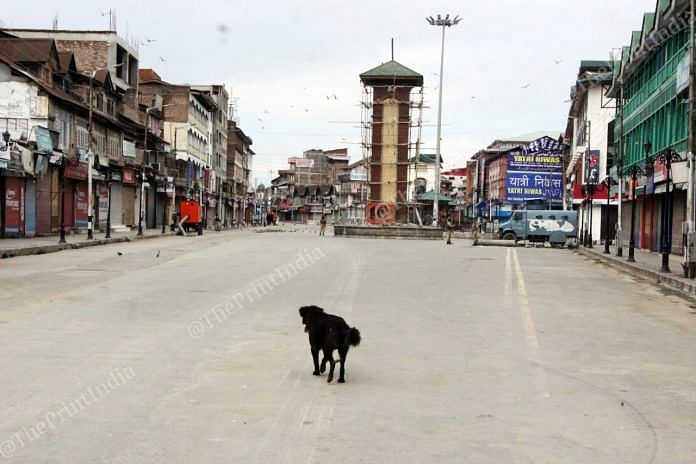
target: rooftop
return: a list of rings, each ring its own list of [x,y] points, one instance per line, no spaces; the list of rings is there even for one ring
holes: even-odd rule
[[[361,80],[365,82],[392,79],[405,79],[414,85],[422,85],[423,81],[423,76],[415,71],[393,60],[391,60],[367,71],[363,72],[360,76]]]

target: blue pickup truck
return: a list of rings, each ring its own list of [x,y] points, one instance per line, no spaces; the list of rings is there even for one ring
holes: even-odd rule
[[[524,240],[537,243],[549,242],[554,248],[562,248],[569,239],[577,237],[577,211],[531,210],[518,210],[513,213],[508,221],[500,225],[498,233],[499,237],[505,240]]]

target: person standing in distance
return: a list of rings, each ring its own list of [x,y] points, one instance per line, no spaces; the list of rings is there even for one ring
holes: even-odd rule
[[[448,234],[447,243],[446,241],[447,246],[452,244],[451,237],[452,239],[453,228],[453,224],[451,218],[452,217],[448,215],[446,219],[446,226]]]
[[[320,231],[319,235],[321,236],[325,235],[325,231],[327,223],[326,215],[324,214],[323,214],[320,221]]]

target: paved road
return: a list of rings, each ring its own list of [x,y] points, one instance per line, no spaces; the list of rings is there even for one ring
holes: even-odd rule
[[[463,240],[448,248],[441,242],[364,240],[321,237],[304,232],[259,234],[247,231],[158,239],[0,261],[0,349],[3,371],[0,387],[0,461],[34,463],[576,463],[690,463],[696,461],[696,336],[696,312],[687,302],[565,251],[473,247]],[[343,316],[362,331],[363,344],[348,355],[346,384],[331,384],[311,375],[311,359],[297,307],[315,303]]]

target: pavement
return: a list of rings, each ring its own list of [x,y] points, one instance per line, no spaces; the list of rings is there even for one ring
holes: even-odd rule
[[[0,260],[0,350],[4,374],[0,387],[0,462],[25,463],[484,463],[688,463],[696,458],[696,370],[696,311],[687,300],[564,250],[472,246],[469,240],[456,240],[450,247],[439,241],[351,240],[319,236],[309,227],[295,232],[206,234],[202,236],[158,238]],[[348,353],[345,384],[327,384],[325,376],[313,377],[309,346],[297,310],[307,304],[318,304],[362,331],[362,344]]]
[[[58,235],[45,236],[28,238],[0,239],[0,259],[32,255],[52,253],[72,249],[76,249],[107,244],[128,242],[138,240],[173,236],[177,234],[168,228],[163,235],[160,228],[156,229],[143,229],[143,235],[139,236],[136,229],[125,232],[112,232],[110,238],[105,238],[105,232],[95,232],[93,240],[89,240],[86,233],[66,235],[66,243],[60,244]],[[220,231],[223,232],[241,230],[241,228],[231,228]],[[203,233],[218,233],[213,230],[207,229]],[[196,234],[196,232],[189,232],[188,235]]]
[[[622,258],[616,256],[617,248],[611,245],[609,254],[604,254],[604,245],[597,245],[592,248],[580,247],[576,248],[577,252],[591,259],[602,262],[623,271],[678,292],[688,298],[696,298],[696,280],[683,277],[682,257],[677,255],[670,255],[669,267],[671,272],[667,273],[661,272],[662,262],[661,254],[645,250],[635,249],[634,254],[635,262],[627,262],[628,248],[624,246]]]

